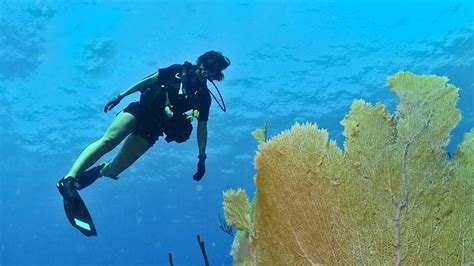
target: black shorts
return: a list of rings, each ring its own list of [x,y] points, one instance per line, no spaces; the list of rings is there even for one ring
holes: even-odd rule
[[[149,142],[150,146],[153,146],[160,136],[163,136],[163,121],[159,118],[152,115],[149,111],[148,113],[140,102],[131,102],[127,107],[123,109],[123,111],[132,114],[135,118],[137,123],[135,127],[132,132],[142,137]]]

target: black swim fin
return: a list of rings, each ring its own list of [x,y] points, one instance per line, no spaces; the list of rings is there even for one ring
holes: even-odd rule
[[[75,178],[71,177],[67,177],[69,178],[62,179],[57,183],[57,187],[63,198],[64,207],[66,215],[70,223],[77,229],[86,236],[96,236],[97,234],[93,221],[89,213],[87,208],[82,199],[77,191],[75,184],[76,183]]]

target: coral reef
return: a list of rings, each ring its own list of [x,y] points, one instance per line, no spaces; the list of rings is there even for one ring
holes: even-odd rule
[[[340,150],[334,141],[329,140],[327,131],[319,128],[314,124],[298,124],[267,141],[260,144],[255,160],[255,166],[259,173],[255,176],[256,194],[249,209],[246,196],[239,195],[239,200],[228,201],[225,205],[225,216],[229,223],[247,225],[238,227],[232,250],[235,265],[251,265],[386,264],[438,264],[449,265],[467,263],[474,260],[474,251],[472,229],[474,208],[472,203],[474,167],[474,131],[467,133],[452,162],[447,159],[446,147],[449,141],[450,133],[460,119],[460,112],[456,107],[459,89],[447,83],[447,78],[434,76],[418,76],[408,72],[400,72],[396,76],[388,78],[387,86],[399,96],[399,104],[394,116],[381,104],[372,105],[361,100],[354,100],[351,110],[341,122],[344,127],[344,151]]]

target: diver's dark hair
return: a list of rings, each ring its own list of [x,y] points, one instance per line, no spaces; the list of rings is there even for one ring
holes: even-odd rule
[[[221,52],[211,50],[206,52],[197,58],[197,65],[203,64],[203,66],[212,72],[217,73],[217,78],[216,76],[215,80],[220,81],[224,79],[224,74],[221,72],[225,69],[230,65],[230,61],[227,57],[223,56]]]

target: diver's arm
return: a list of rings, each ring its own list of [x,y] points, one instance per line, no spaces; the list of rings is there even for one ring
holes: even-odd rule
[[[135,84],[106,104],[104,108],[104,112],[107,112],[111,110],[120,103],[121,100],[125,97],[137,91],[142,91],[151,86],[156,82],[158,81],[158,72],[155,73],[145,78],[139,82]]]
[[[158,81],[158,72],[156,72],[156,73],[142,80],[128,88],[128,89],[120,94],[119,93],[119,98],[121,99],[133,93],[138,91],[143,90],[148,87],[149,87],[153,84]]]
[[[198,155],[199,160],[197,166],[197,172],[193,175],[193,179],[197,181],[200,181],[204,175],[206,171],[205,166],[205,162],[207,157],[205,153],[206,149],[207,137],[207,121],[199,121],[198,119],[197,138],[199,150],[199,157]]]
[[[197,132],[197,139],[199,151],[199,155],[205,156],[206,155],[207,135],[207,121],[199,121],[198,119]]]

